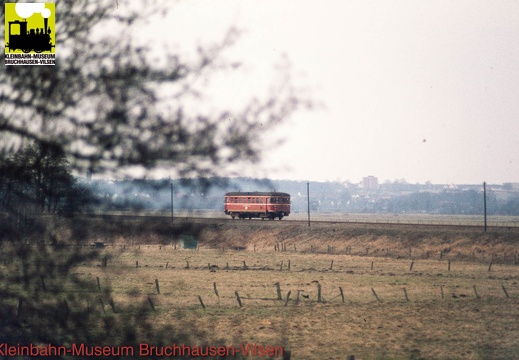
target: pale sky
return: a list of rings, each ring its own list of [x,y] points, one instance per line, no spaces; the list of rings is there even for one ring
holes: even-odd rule
[[[434,0],[428,1],[346,0],[197,0],[174,3],[170,16],[152,25],[168,35],[166,42],[170,48],[185,51],[222,38],[227,27],[234,26],[243,31],[237,43],[227,54],[227,59],[243,61],[245,67],[236,77],[222,78],[218,85],[223,101],[236,102],[243,93],[259,94],[275,76],[274,67],[285,56],[291,62],[294,85],[303,87],[324,106],[319,110],[298,112],[272,135],[284,138],[286,143],[266,155],[260,169],[263,174],[274,179],[288,179],[309,181],[348,180],[358,183],[364,176],[375,175],[379,181],[405,179],[411,183],[490,183],[519,182],[519,1],[479,0]]]

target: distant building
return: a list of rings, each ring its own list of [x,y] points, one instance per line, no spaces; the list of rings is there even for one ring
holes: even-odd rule
[[[364,177],[362,181],[362,185],[364,189],[378,189],[379,187],[378,178],[374,176],[366,176],[368,177]]]

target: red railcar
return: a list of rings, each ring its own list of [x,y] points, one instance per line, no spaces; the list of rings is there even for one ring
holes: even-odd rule
[[[290,213],[290,196],[288,193],[276,192],[230,192],[225,194],[224,205],[225,214],[230,215],[234,220],[237,216],[239,219],[250,218],[267,218],[272,220],[278,217],[280,221],[284,216],[288,216]]]

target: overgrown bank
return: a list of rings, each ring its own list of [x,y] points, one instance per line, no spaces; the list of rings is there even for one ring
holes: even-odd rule
[[[57,243],[70,242],[81,245],[89,245],[99,242],[109,245],[126,245],[159,244],[176,246],[187,233],[198,240],[198,246],[207,248],[238,249],[252,251],[328,252],[338,254],[425,258],[462,259],[480,261],[507,262],[518,263],[519,245],[519,230],[506,228],[490,229],[487,233],[479,229],[451,226],[418,226],[372,225],[349,223],[314,223],[309,227],[305,222],[232,221],[209,219],[194,219],[178,218],[173,221],[169,218],[161,217],[108,216],[64,218],[47,216],[42,218],[26,220],[22,227],[11,222],[12,228],[8,233],[11,239],[17,239],[32,243],[36,242]]]

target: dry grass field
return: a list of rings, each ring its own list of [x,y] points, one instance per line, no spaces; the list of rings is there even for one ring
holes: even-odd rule
[[[91,283],[93,292],[110,288],[115,308],[125,312],[144,310],[157,330],[167,325],[179,333],[193,330],[189,341],[216,345],[237,346],[244,344],[280,346],[291,352],[291,359],[345,359],[351,354],[360,359],[519,359],[519,296],[518,233],[505,231],[483,234],[460,229],[379,228],[340,224],[316,224],[309,228],[301,224],[253,221],[220,222],[216,221],[199,222],[177,219],[175,225],[167,224],[163,220],[146,220],[134,228],[135,220],[110,224],[110,229],[92,225],[92,232],[83,238],[83,245],[98,241],[108,245],[98,250],[100,259],[84,262],[74,268],[74,274]],[[179,249],[181,232],[189,232],[198,238],[198,250]],[[116,316],[108,304],[92,303],[87,306],[98,317]],[[69,236],[75,232],[61,228],[63,224],[54,228],[54,236]],[[71,282],[64,291],[76,291],[75,284]],[[155,345],[151,337],[148,344]]]
[[[129,304],[139,307],[149,307],[157,325],[170,324],[179,328],[192,327],[205,329],[217,339],[227,345],[246,343],[283,346],[291,350],[293,359],[343,359],[351,353],[359,359],[404,359],[413,358],[436,359],[513,359],[519,357],[519,267],[515,265],[495,264],[489,272],[487,264],[453,261],[449,272],[447,261],[431,260],[414,260],[411,270],[411,260],[360,256],[258,251],[179,250],[157,245],[125,249],[104,269],[92,263],[78,269],[84,277],[112,286],[115,304]],[[278,300],[276,282],[280,284],[282,300]],[[156,311],[152,311],[147,301],[148,296],[153,301]],[[242,304],[240,308],[234,291],[239,293]],[[321,288],[321,303],[318,297],[319,284]],[[204,303],[205,311],[199,301],[198,295]],[[160,295],[155,286],[158,280]],[[343,289],[344,303],[339,289]]]

